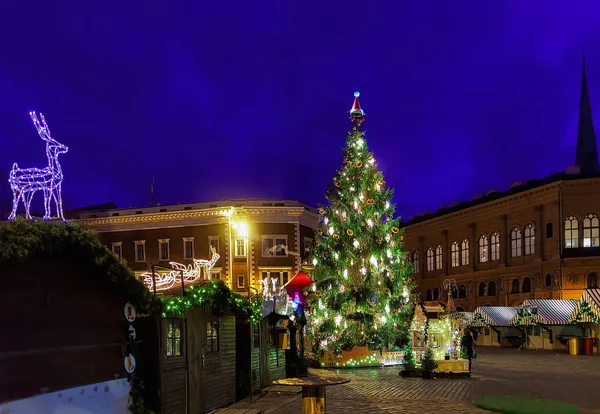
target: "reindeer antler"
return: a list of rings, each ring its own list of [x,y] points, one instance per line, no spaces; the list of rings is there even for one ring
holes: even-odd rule
[[[42,113],[40,113],[41,123],[40,122],[35,111],[31,111],[30,116],[38,133],[42,139],[46,141],[48,140],[52,140],[49,128]]]

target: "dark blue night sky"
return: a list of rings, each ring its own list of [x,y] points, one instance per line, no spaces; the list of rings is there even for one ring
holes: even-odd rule
[[[0,168],[5,196],[7,175],[14,161],[22,167],[46,165],[44,147],[28,116],[29,109],[44,112],[55,139],[71,147],[60,159],[65,174],[63,193],[66,209],[113,201],[120,207],[143,206],[150,202],[150,183],[155,175],[158,201],[164,204],[212,200],[233,197],[295,198],[313,205],[323,201],[325,191],[341,162],[346,133],[351,125],[347,117],[355,90],[360,90],[368,141],[389,185],[396,189],[397,211],[405,217],[495,188],[506,189],[512,181],[540,178],[574,164],[581,75],[581,53],[585,49],[589,86],[595,118],[600,129],[600,7],[596,1],[416,1],[412,2],[302,1],[243,2],[239,1],[43,1],[3,0],[0,7]]]

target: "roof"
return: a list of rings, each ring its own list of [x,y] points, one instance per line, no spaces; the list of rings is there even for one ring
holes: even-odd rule
[[[430,220],[439,217],[483,204],[510,196],[550,184],[562,181],[595,178],[600,178],[600,174],[594,173],[580,173],[574,174],[561,172],[539,179],[530,180],[521,185],[513,187],[503,192],[494,191],[490,192],[485,196],[469,201],[463,202],[451,207],[442,207],[433,213],[429,213],[410,218],[407,222],[402,223],[400,227],[405,227]]]
[[[520,305],[518,309],[522,309],[525,307],[530,307],[536,309],[536,314],[531,317],[526,317],[519,319],[520,315],[516,315],[510,323],[522,325],[529,325],[534,323],[538,323],[546,325],[566,325],[571,323],[571,316],[578,302],[577,300],[543,299],[532,299],[530,300],[525,300],[522,305]]]
[[[293,278],[286,283],[285,286],[287,293],[292,299],[294,298],[296,293],[298,293],[300,299],[307,294],[303,290],[314,283],[312,279],[304,272],[300,269]]]
[[[500,306],[482,306],[477,308],[467,322],[468,326],[476,327],[487,326],[510,326],[510,322],[516,314],[516,308]]]
[[[571,315],[570,320],[572,321],[576,321],[580,310],[583,303],[586,302],[591,306],[591,312],[600,318],[600,289],[596,288],[597,289],[586,289],[577,303]],[[579,322],[592,322],[587,314],[583,314],[579,320]]]

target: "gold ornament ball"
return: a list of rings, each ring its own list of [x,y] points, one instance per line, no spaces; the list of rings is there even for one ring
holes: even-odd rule
[[[352,236],[354,233],[352,229],[349,229],[345,232],[347,232],[348,236]]]

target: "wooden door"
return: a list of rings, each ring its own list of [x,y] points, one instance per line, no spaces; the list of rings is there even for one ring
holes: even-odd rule
[[[200,307],[195,307],[188,312],[188,353],[189,375],[189,414],[204,414],[206,402],[205,383],[206,340],[206,324],[207,322],[204,310]]]
[[[161,386],[161,412],[164,414],[186,414],[187,396],[187,371],[185,354],[186,350],[186,337],[185,320],[178,318],[169,318],[161,320],[161,378],[160,382]]]

